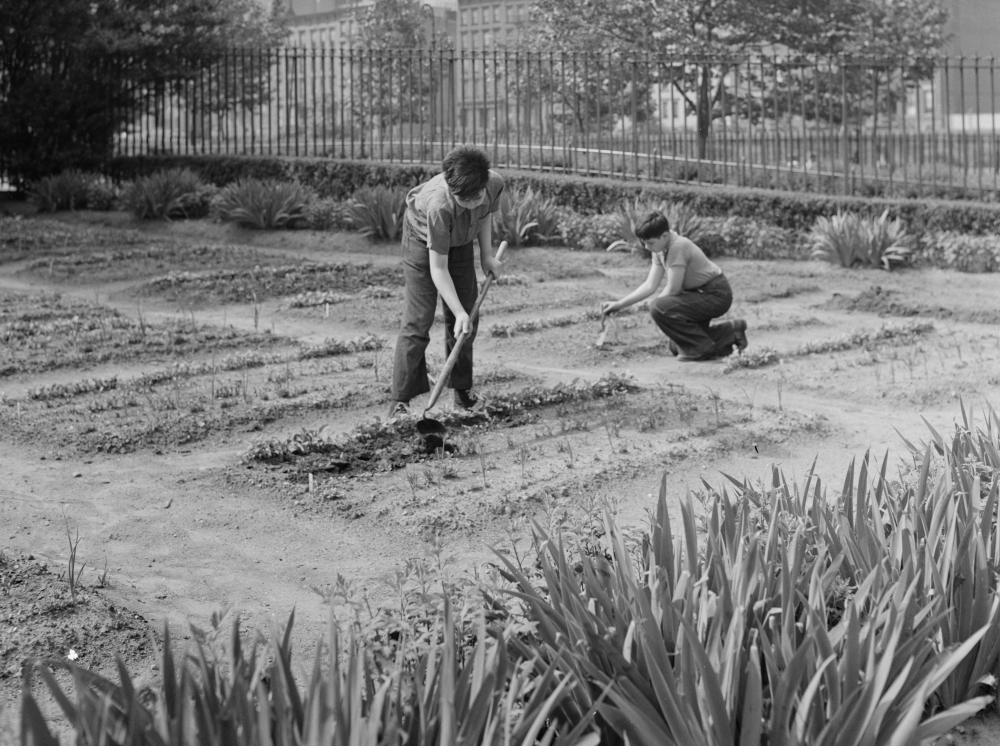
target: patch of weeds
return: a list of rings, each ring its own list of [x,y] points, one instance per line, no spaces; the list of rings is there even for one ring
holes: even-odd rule
[[[103,306],[91,305],[55,294],[0,298],[0,376],[22,373],[35,373],[54,369],[169,355],[188,357],[198,353],[246,345],[262,347],[284,341],[271,334],[248,334],[230,327],[196,326],[185,319],[177,319],[158,324],[135,321],[114,310]]]
[[[371,264],[337,263],[308,263],[205,272],[174,272],[143,284],[136,290],[139,295],[158,295],[174,300],[196,297],[227,303],[241,303],[254,296],[259,300],[275,297],[295,296],[312,291],[326,292],[331,291],[354,292],[373,286],[402,286],[403,276],[401,267],[377,267]]]
[[[519,333],[534,332],[546,329],[562,327],[600,320],[601,314],[599,310],[594,309],[578,313],[558,316],[542,319],[529,319],[512,322],[507,324],[501,323],[492,324],[487,328],[491,336],[509,338]],[[636,304],[616,313],[615,316],[630,315],[646,311],[646,304]]]
[[[528,286],[534,283],[528,276],[521,274],[504,274],[495,280],[495,284],[499,286]]]
[[[750,369],[763,367],[777,363],[780,359],[776,350],[769,346],[762,346],[743,351],[742,354],[735,354],[728,357],[723,368],[723,373],[728,373],[740,369]]]
[[[932,322],[915,321],[900,324],[888,323],[875,330],[858,330],[830,339],[804,343],[793,351],[792,356],[802,356],[811,354],[841,351],[861,347],[889,340],[909,340],[914,337],[931,331],[935,328]]]
[[[727,373],[740,369],[758,368],[777,363],[780,359],[869,347],[886,341],[908,342],[917,336],[934,330],[933,322],[914,321],[900,324],[887,323],[875,330],[857,330],[833,338],[804,343],[788,353],[780,355],[772,348],[767,346],[743,351],[742,354],[732,354],[727,359],[722,372]]]
[[[47,279],[62,281],[70,280],[107,281],[130,279],[141,273],[153,275],[168,271],[206,271],[210,269],[232,269],[238,266],[250,267],[277,263],[284,260],[247,246],[199,245],[193,246],[163,242],[151,245],[98,251],[75,251],[71,254],[36,259],[29,264],[26,271],[35,273],[44,272]],[[128,242],[115,240],[118,245]]]

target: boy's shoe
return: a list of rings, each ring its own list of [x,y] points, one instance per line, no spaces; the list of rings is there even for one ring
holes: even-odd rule
[[[391,404],[390,409],[387,416],[387,420],[389,420],[409,415],[410,411],[408,402],[400,401],[393,401]]]
[[[747,324],[745,320],[741,319],[737,319],[733,321],[733,328],[736,348],[741,352],[747,348],[748,344],[746,333]]]
[[[453,396],[454,402],[456,406],[467,410],[471,410],[479,403],[480,399],[478,395],[471,389],[454,389]]]

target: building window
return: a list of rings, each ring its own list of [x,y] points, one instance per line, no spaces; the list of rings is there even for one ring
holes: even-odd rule
[[[928,88],[924,90],[924,110],[927,112],[933,111],[934,106],[934,102],[933,89]]]
[[[460,45],[462,49],[468,49],[470,41],[469,40],[469,32],[461,32],[461,43]]]
[[[483,45],[484,49],[488,49],[492,48],[493,42],[493,33],[489,30],[483,32]]]
[[[501,23],[501,5],[493,5],[493,23],[497,24]]]
[[[460,26],[464,27],[469,25],[469,14],[468,9],[462,9],[460,19]]]

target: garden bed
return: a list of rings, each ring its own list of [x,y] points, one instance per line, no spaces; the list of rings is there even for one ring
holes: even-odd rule
[[[774,349],[775,365],[727,370],[725,361],[691,365],[675,361],[646,312],[623,313],[598,349],[597,303],[624,295],[649,269],[635,256],[537,248],[511,250],[507,272],[518,279],[490,291],[476,348],[478,384],[488,400],[484,413],[455,413],[447,396],[431,414],[448,424],[447,439],[430,444],[414,431],[426,399],[417,398],[411,418],[386,424],[392,343],[402,304],[395,245],[375,244],[366,258],[353,235],[300,231],[255,238],[252,254],[220,247],[218,225],[142,226],[143,245],[126,225],[95,239],[83,213],[78,227],[70,217],[20,228],[21,243],[0,264],[0,321],[6,337],[0,368],[0,424],[8,457],[0,469],[3,573],[22,572],[30,553],[55,573],[30,572],[32,594],[65,601],[68,554],[64,516],[80,534],[81,587],[99,617],[112,605],[134,626],[202,624],[223,606],[242,616],[246,633],[263,632],[295,607],[297,650],[308,649],[328,622],[329,609],[315,590],[348,579],[362,587],[372,607],[394,602],[394,578],[412,559],[439,553],[458,574],[478,572],[497,559],[487,548],[525,540],[529,520],[548,526],[588,515],[603,502],[613,505],[620,522],[638,532],[665,472],[674,514],[683,495],[728,476],[770,479],[770,463],[802,476],[812,470],[839,489],[849,460],[869,448],[910,458],[896,431],[916,443],[928,438],[923,418],[945,431],[957,414],[958,401],[996,400],[1000,393],[1000,329],[995,318],[972,313],[995,289],[992,277],[933,270],[848,270],[816,262],[719,259],[736,291],[732,315],[748,319],[749,354]],[[15,618],[53,638],[45,654],[70,648],[69,621],[45,628],[20,591],[0,597],[0,624],[6,632]],[[94,661],[129,643],[96,617],[87,620],[86,652]],[[934,297],[909,320],[883,318],[885,307],[843,301],[865,295],[910,299]],[[19,684],[8,656],[0,701],[16,702]],[[439,322],[428,355],[433,373],[444,361]],[[880,328],[917,323],[919,333],[879,335]],[[150,661],[138,649],[130,662],[149,671]],[[107,558],[109,589],[96,586]],[[50,701],[42,709],[58,725],[58,710]],[[318,262],[315,247],[322,241],[329,256]],[[280,334],[265,331],[277,314]]]

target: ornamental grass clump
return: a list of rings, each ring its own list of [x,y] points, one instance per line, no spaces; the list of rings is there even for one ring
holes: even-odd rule
[[[830,496],[812,469],[801,489],[789,484],[776,467],[769,486],[731,480],[727,489],[709,491],[700,518],[690,497],[680,501],[681,526],[671,524],[665,477],[651,530],[639,543],[629,543],[610,516],[605,516],[607,552],[588,552],[580,540],[535,531],[542,583],[500,556],[535,633],[518,641],[516,649],[525,656],[537,656],[589,685],[572,690],[579,708],[596,708],[603,744],[804,744],[828,746],[918,743],[939,736],[991,703],[1000,650],[996,567],[1000,561],[1000,535],[995,524],[1000,483],[999,418],[991,410],[988,430],[976,432],[964,411],[965,424],[950,444],[940,437],[920,452],[915,476],[901,483],[887,479],[888,457],[878,469],[869,454],[849,469],[842,487]],[[945,458],[933,478],[935,450]]]
[[[222,189],[214,205],[215,212],[222,221],[233,222],[243,227],[263,230],[287,228],[295,228],[307,222],[307,209],[313,199],[312,192],[299,183],[245,178],[228,185]]]
[[[616,251],[625,250],[629,251],[642,250],[642,244],[635,234],[635,230],[640,220],[649,212],[656,211],[666,215],[672,231],[697,243],[709,228],[708,222],[698,215],[694,208],[684,203],[669,203],[665,201],[650,203],[637,198],[630,202],[626,202],[617,212],[619,239],[607,247],[607,251]]]
[[[67,210],[87,209],[107,211],[113,209],[118,199],[118,189],[105,177],[99,174],[89,173],[74,169],[69,169],[51,176],[44,177],[33,183],[29,190],[29,198],[36,203],[40,212],[53,212]]]
[[[25,670],[28,677],[37,672],[51,691],[81,744],[118,744],[122,746],[194,746],[198,744],[228,744],[232,746],[319,746],[329,744],[403,744],[415,746],[454,746],[459,743],[492,746],[596,746],[598,742],[589,713],[578,710],[570,694],[578,684],[541,659],[516,667],[509,653],[511,629],[489,630],[480,620],[474,645],[464,651],[448,603],[435,621],[438,639],[414,655],[407,655],[413,640],[399,639],[396,659],[375,656],[366,641],[353,634],[343,636],[332,622],[328,636],[317,645],[315,662],[304,678],[292,661],[291,634],[293,618],[267,642],[259,635],[248,645],[241,641],[238,619],[233,625],[228,656],[215,653],[212,635],[222,633],[218,626],[209,634],[192,627],[198,646],[183,659],[173,658],[169,629],[165,630],[160,664],[161,682],[152,692],[140,689],[119,658],[119,684],[66,661],[50,661]],[[22,731],[23,743],[57,744],[33,695],[23,696]],[[76,688],[75,703],[64,691],[50,668],[70,673]]]
[[[37,204],[40,212],[53,212],[65,210],[85,209],[88,181],[86,175],[79,170],[69,169],[58,174],[42,178],[32,184],[29,193],[30,199]]]
[[[511,247],[520,247],[535,243],[548,243],[560,238],[559,229],[560,213],[554,198],[545,198],[531,188],[510,187],[501,195],[499,208],[494,214],[492,227],[495,238],[500,241],[507,241]]]
[[[127,186],[122,195],[123,204],[140,220],[153,219],[194,218],[207,215],[209,202],[214,193],[215,188],[205,184],[197,174],[189,169],[166,169],[138,179]]]
[[[401,233],[403,218],[406,208],[406,198],[408,191],[403,188],[375,187],[361,187],[353,194],[346,207],[345,222],[371,240],[381,240],[388,241],[398,239]]]
[[[877,219],[863,217],[853,213],[839,213],[829,218],[819,217],[808,236],[812,247],[812,258],[821,259],[850,268],[858,265],[889,270],[908,261],[913,250],[913,236],[908,236],[904,225],[900,219],[890,220],[886,209]]]

